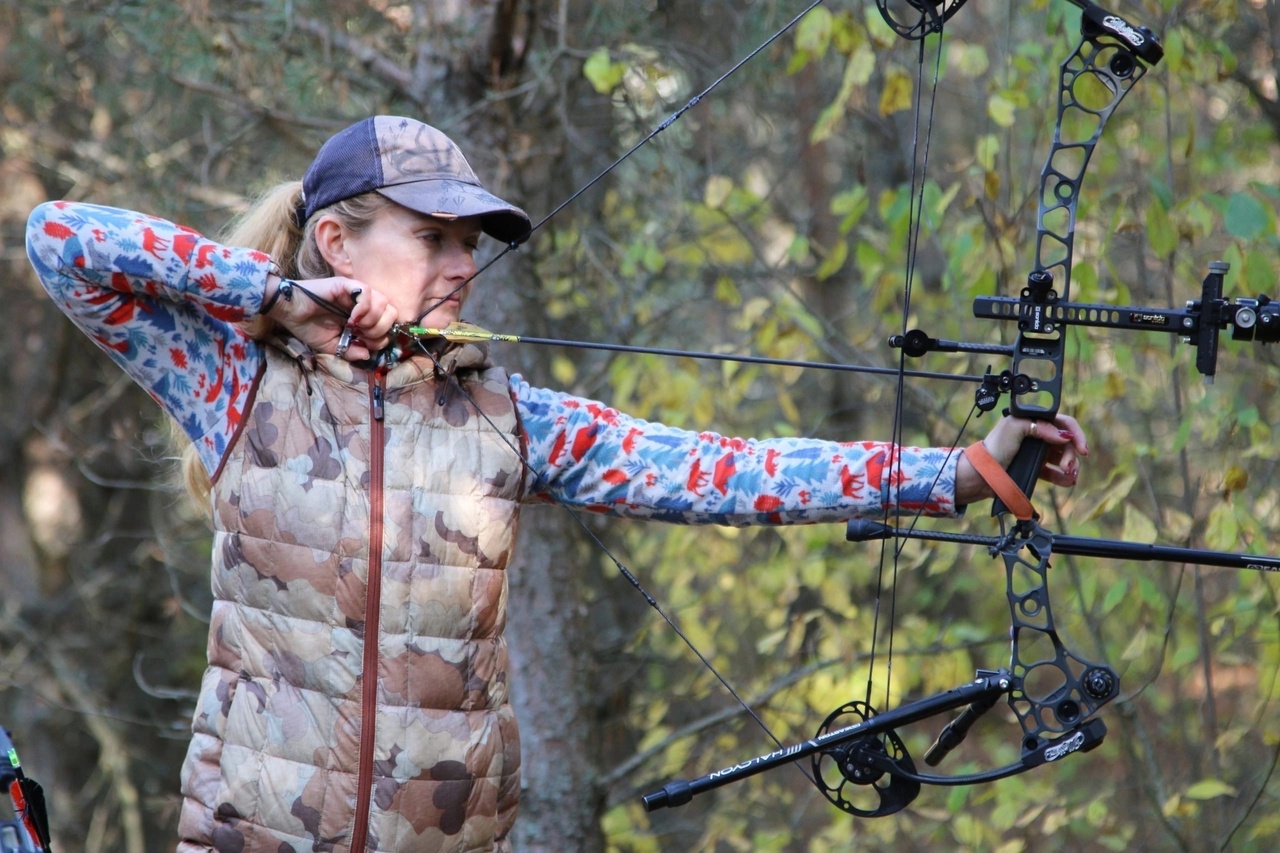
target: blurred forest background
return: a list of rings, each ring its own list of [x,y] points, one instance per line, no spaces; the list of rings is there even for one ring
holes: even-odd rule
[[[542,217],[802,8],[790,0],[166,0],[0,0],[0,289],[9,319],[0,343],[0,723],[13,732],[28,771],[49,788],[58,849],[136,853],[172,848],[178,805],[178,773],[203,656],[208,604],[208,528],[174,483],[168,431],[156,407],[53,310],[24,260],[24,220],[35,203],[59,196],[143,209],[214,233],[259,190],[301,174],[326,135],[369,113],[412,114],[456,137],[490,187]],[[1280,847],[1277,580],[1260,572],[1058,557],[1052,577],[1057,612],[1081,653],[1121,671],[1121,696],[1103,712],[1111,733],[1101,749],[999,784],[927,790],[901,815],[863,822],[837,811],[793,768],[780,769],[647,816],[638,794],[769,751],[771,744],[561,509],[528,509],[510,596],[517,699],[527,755],[517,849],[550,851],[1111,850],[1265,850]],[[481,278],[473,320],[507,332],[869,364],[897,364],[883,341],[900,328],[919,48],[892,36],[869,1],[829,0]],[[600,519],[592,526],[788,743],[811,736],[829,712],[866,694],[877,600],[881,634],[871,702],[880,707],[961,683],[1008,660],[1004,569],[978,548],[912,544],[903,551],[893,600],[877,546],[846,543],[841,525],[779,531],[674,528]],[[1265,0],[1114,0],[1114,11],[1161,34],[1168,54],[1118,109],[1084,182],[1072,298],[1170,308],[1196,297],[1210,260],[1228,260],[1227,294],[1277,296],[1280,10]],[[1133,541],[1275,553],[1280,368],[1272,348],[1224,339],[1216,385],[1194,374],[1194,350],[1170,336],[1073,330],[1063,405],[1086,425],[1092,451],[1076,489],[1039,492],[1050,530]],[[1014,328],[972,318],[974,295],[1018,293],[1032,262],[1038,175],[1052,137],[1059,64],[1077,40],[1080,10],[1063,0],[968,3],[949,26],[934,117],[911,321],[938,338],[1011,342]],[[501,346],[498,359],[533,380],[607,401],[636,415],[736,435],[889,438],[894,384],[863,375]],[[912,380],[906,389],[906,442],[950,445],[972,404],[972,385]],[[943,769],[963,773],[1016,760],[1019,734],[1007,709],[986,718]],[[919,368],[979,374],[992,359],[933,354]],[[918,759],[942,721],[901,733]],[[938,528],[992,533],[985,511]],[[883,665],[890,609],[896,617],[892,676]]]

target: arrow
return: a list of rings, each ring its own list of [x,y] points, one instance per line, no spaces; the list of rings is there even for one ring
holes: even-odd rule
[[[469,343],[492,342],[518,343],[679,357],[737,363],[811,368],[897,377],[901,373],[895,368],[740,355],[579,341],[497,333],[467,322],[454,322],[443,328],[414,326],[399,327],[401,332],[415,338],[440,338],[450,342]],[[906,371],[904,375],[912,377],[981,383],[985,377],[976,375],[918,371]]]

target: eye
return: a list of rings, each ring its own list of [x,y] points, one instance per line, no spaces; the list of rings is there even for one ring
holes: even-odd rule
[[[442,241],[442,233],[438,230],[432,230],[423,231],[419,233],[419,239],[430,244],[437,245]]]

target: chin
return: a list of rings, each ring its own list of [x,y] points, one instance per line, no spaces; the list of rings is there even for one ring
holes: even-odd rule
[[[419,324],[425,327],[437,328],[441,328],[459,320],[460,316],[460,311],[456,308],[452,310],[441,308],[433,311],[424,317]]]

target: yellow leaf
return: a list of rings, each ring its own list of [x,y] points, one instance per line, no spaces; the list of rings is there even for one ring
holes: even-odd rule
[[[799,423],[803,420],[798,408],[789,393],[784,390],[780,389],[778,393],[778,404],[784,415],[793,424]]]
[[[1249,478],[1248,472],[1239,466],[1233,464],[1228,469],[1224,479],[1224,487],[1227,492],[1237,492],[1242,490],[1247,486]]]
[[[1190,799],[1201,800],[1206,800],[1224,796],[1234,796],[1238,793],[1234,787],[1220,780],[1214,779],[1206,779],[1192,785],[1184,792],[1184,796]]]
[[[820,281],[826,280],[839,271],[844,265],[848,257],[848,246],[845,240],[837,240],[822,264],[815,272],[815,277]]]
[[[880,100],[879,111],[881,116],[887,116],[900,111],[910,109],[912,105],[913,81],[901,68],[891,68],[887,73]]]
[[[704,191],[704,204],[711,209],[719,209],[725,202],[733,188],[733,180],[727,177],[718,175],[714,175],[707,179]]]
[[[984,173],[984,194],[987,199],[993,200],[998,197],[1001,185],[999,174],[993,170],[989,170]]]
[[[830,43],[833,26],[833,17],[830,11],[823,7],[818,7],[811,10],[798,24],[795,31],[795,43],[797,48],[819,57],[824,55]]]
[[[1012,126],[1015,121],[1015,104],[1007,98],[996,93],[989,98],[987,110],[990,117],[997,125],[1006,128]]]
[[[866,85],[869,81],[876,65],[875,53],[869,45],[862,44],[850,55],[844,79],[860,86]]]
[[[740,306],[742,303],[742,296],[735,281],[730,276],[720,276],[717,280],[715,287],[715,296],[717,300],[731,306]]]
[[[1166,508],[1163,513],[1161,526],[1165,534],[1166,541],[1175,542],[1185,542],[1193,527],[1194,521],[1191,515],[1176,509]]]
[[[1106,396],[1110,399],[1117,399],[1126,395],[1126,386],[1124,376],[1117,371],[1113,371],[1107,374],[1106,381]]]
[[[1217,550],[1229,550],[1237,544],[1239,533],[1239,525],[1232,507],[1226,503],[1221,503],[1214,507],[1210,512],[1205,533],[1206,544],[1211,548]]]
[[[1143,543],[1152,543],[1157,539],[1155,526],[1149,518],[1131,504],[1126,503],[1124,509],[1123,539],[1130,542]]]
[[[1139,659],[1145,651],[1148,644],[1149,634],[1145,627],[1140,627],[1122,654],[1121,659],[1127,661]]]
[[[566,386],[572,385],[576,377],[577,372],[575,362],[571,359],[563,357],[556,357],[552,363],[552,374],[558,384]]]

